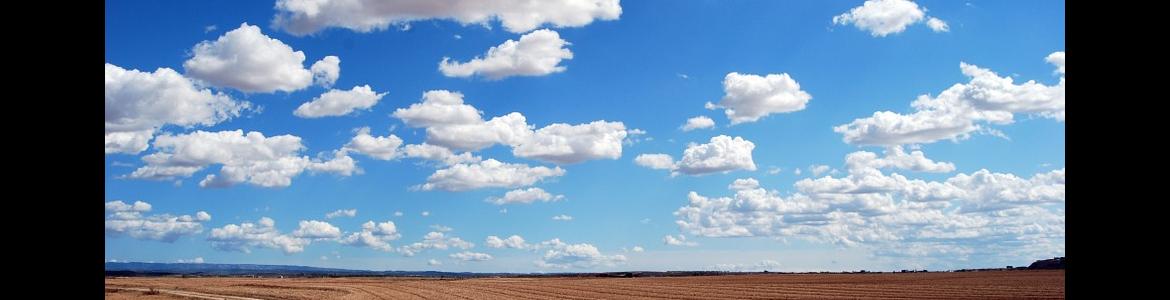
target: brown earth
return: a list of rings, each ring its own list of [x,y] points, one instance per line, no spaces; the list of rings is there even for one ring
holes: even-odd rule
[[[1064,299],[1065,270],[1028,270],[941,273],[813,274],[767,274],[679,277],[603,278],[488,278],[466,279],[379,278],[218,278],[131,277],[106,279],[106,299],[342,299],[794,299],[844,299],[867,298],[912,299],[1000,298]],[[152,287],[159,295],[146,294]]]

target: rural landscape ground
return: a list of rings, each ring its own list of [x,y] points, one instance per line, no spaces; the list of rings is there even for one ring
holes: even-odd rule
[[[452,279],[390,277],[316,278],[232,278],[112,277],[106,279],[106,299],[787,299],[792,298],[825,299],[878,298],[916,299],[999,298],[1064,299],[1065,270],[1016,270],[1011,271],[848,274],[757,274],[712,276],[621,278],[496,278]]]

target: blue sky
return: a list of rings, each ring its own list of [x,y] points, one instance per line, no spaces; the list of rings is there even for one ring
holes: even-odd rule
[[[345,12],[322,9],[318,21],[329,24],[306,33],[275,18],[304,12],[263,1],[108,1],[106,5],[107,121],[105,257],[110,260],[169,262],[199,258],[208,263],[288,264],[364,269],[528,272],[705,269],[836,270],[921,268],[942,269],[1025,264],[1037,259],[1064,255],[1064,1],[919,1],[909,10],[903,0],[885,3],[911,17],[882,21],[907,24],[901,31],[880,35],[880,28],[863,26],[869,17],[862,1],[596,1],[620,6],[620,10],[577,12],[554,3],[533,13],[547,17],[533,28],[508,28],[506,13],[485,21],[461,19],[457,7],[434,7],[433,16],[405,20],[395,5],[367,9],[370,20],[388,24],[383,28],[347,27]],[[573,162],[513,153],[524,147],[545,151],[548,145],[533,141],[499,142],[470,153],[485,160],[564,170],[534,183],[454,191],[418,188],[436,172],[477,163],[446,164],[407,156],[392,146],[393,159],[381,160],[350,144],[362,126],[374,137],[397,136],[403,146],[428,142],[428,126],[411,126],[393,112],[424,101],[424,91],[459,91],[463,102],[482,112],[482,121],[519,111],[533,131],[557,123],[579,125],[601,120],[620,123],[620,154],[612,152],[613,140],[555,135],[583,144],[608,146],[606,153],[581,153],[589,147],[572,147]],[[302,148],[290,157],[323,164],[340,152],[354,161],[349,172],[299,168],[289,184],[267,187],[245,179],[225,187],[199,186],[209,173],[223,179],[222,161],[191,162],[161,146],[159,136],[196,137],[196,132],[229,134],[233,130],[299,137]],[[292,87],[268,91],[240,86],[243,65],[184,64],[201,56],[217,58],[268,51],[213,43],[245,24],[305,55],[298,76],[327,55],[340,58],[340,74],[332,84],[267,83]],[[871,144],[845,141],[846,131],[833,129],[887,110],[914,121],[911,103],[924,94],[951,109],[931,116],[975,127],[929,140],[907,133],[898,142],[875,134]],[[542,31],[554,31],[572,56],[530,68],[486,67],[478,71],[517,74],[496,79],[483,74],[450,76],[438,67],[445,56],[461,64],[487,55],[488,49]],[[800,86],[770,86],[763,97],[800,90],[809,95],[803,107],[732,125],[723,108],[707,109],[705,103],[729,106],[725,76],[733,72],[752,75],[743,82],[760,85],[768,74],[784,74]],[[928,161],[853,168],[875,180],[904,176],[880,191],[838,190],[844,183],[812,179],[850,180],[846,156],[863,150],[889,159],[893,148],[922,152]],[[304,118],[292,112],[331,89],[347,91],[363,84],[384,95],[373,105],[338,116]],[[741,190],[775,191],[739,200],[821,207],[810,212],[745,205],[725,210],[700,210],[693,220],[675,212],[692,205],[689,192],[709,198],[736,196],[729,184],[750,177],[756,182]],[[167,67],[197,90],[221,97],[212,104],[207,95],[185,98],[134,90],[160,88],[122,77],[111,78],[111,64],[118,70],[138,70],[148,77]],[[214,230],[257,221],[264,216],[275,221],[276,234],[303,241],[300,251],[284,251],[269,239],[213,239]],[[112,111],[132,120],[152,120],[145,148],[111,151]],[[467,248],[428,249],[406,257],[402,247],[424,240],[434,224],[452,228],[443,234],[475,245]],[[387,251],[344,241],[368,222],[393,222],[397,237],[386,233]],[[484,199],[535,187],[564,198],[558,201],[495,205]],[[750,140],[749,166],[726,162],[744,157],[716,146],[711,138],[722,135]],[[708,146],[713,154],[697,164],[717,165],[719,171],[695,173],[686,171],[685,149]],[[923,200],[903,192],[916,181],[941,183],[948,196]],[[328,221],[340,234],[294,235],[302,220]],[[185,165],[201,166],[194,173],[168,176],[133,176],[134,171]],[[648,168],[634,161],[641,154],[669,154],[674,171]],[[236,111],[193,121],[181,117],[199,115],[181,110],[202,106]],[[526,249],[490,246],[487,236],[523,237]],[[680,130],[688,117],[711,117],[714,128]],[[176,143],[208,143],[210,151],[241,151],[261,146],[228,148],[191,137]],[[265,158],[234,155],[242,168],[259,168]],[[161,214],[193,217],[178,232]],[[113,201],[150,203],[150,210],[110,207]],[[858,208],[868,201],[885,201],[891,208],[877,212]],[[833,216],[827,223],[759,222]],[[488,1],[499,4],[480,13],[490,14],[512,10],[511,1]],[[967,76],[960,61],[996,74]],[[681,235],[696,245],[669,245],[663,238]],[[355,208],[356,216],[325,218],[328,212]],[[456,253],[488,254],[491,260],[464,260]],[[175,154],[166,162],[151,164],[151,154]],[[927,24],[931,17],[946,22],[946,30],[936,30]],[[831,171],[814,175],[812,165],[827,165]],[[853,23],[833,21],[852,10]],[[587,18],[587,23],[560,20],[566,15]],[[961,182],[966,178],[984,169],[992,174]],[[762,109],[758,106],[741,106],[739,113]],[[910,216],[922,217],[914,222],[891,221]],[[958,84],[957,97],[943,92]],[[573,217],[570,221],[551,220],[561,214]],[[273,75],[267,64],[259,76]],[[767,101],[750,95],[742,101]]]

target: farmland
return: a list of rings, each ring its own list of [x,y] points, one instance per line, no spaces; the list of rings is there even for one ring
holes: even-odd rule
[[[519,299],[762,299],[795,298],[822,299],[873,298],[926,299],[951,298],[1007,298],[1064,299],[1065,270],[1012,271],[843,274],[756,274],[713,276],[613,278],[563,277],[531,278],[490,278],[456,279],[388,277],[312,278],[249,278],[227,277],[187,278],[169,277],[118,277],[105,279],[106,299]]]

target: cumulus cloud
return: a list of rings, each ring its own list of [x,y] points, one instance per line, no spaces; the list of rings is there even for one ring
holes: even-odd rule
[[[372,220],[362,224],[362,231],[351,233],[344,238],[339,240],[340,244],[358,247],[368,247],[377,250],[387,252],[393,251],[393,248],[389,242],[399,239],[401,235],[397,230],[395,223],[391,221],[376,223]]]
[[[336,239],[341,236],[341,232],[339,228],[327,222],[314,220],[301,220],[298,229],[292,232],[292,236],[300,238],[305,238],[317,240],[332,239]]]
[[[639,154],[634,160],[637,165],[653,169],[671,170],[675,168],[674,160],[669,154]]]
[[[358,210],[354,209],[340,209],[326,214],[326,219],[330,219],[338,217],[355,217]]]
[[[862,30],[869,31],[872,36],[881,37],[902,32],[910,25],[921,23],[926,17],[925,10],[912,1],[906,0],[868,0],[861,6],[853,8],[848,12],[832,17],[833,24],[846,25],[851,24]],[[926,24],[933,32],[946,32],[948,28],[945,22],[935,17],[930,17]]]
[[[201,210],[193,216],[189,215],[174,216],[169,214],[144,215],[152,210],[152,206],[148,202],[136,201],[132,204],[128,204],[121,201],[111,201],[105,203],[105,210],[107,214],[105,218],[105,232],[107,237],[115,237],[128,236],[135,239],[144,240],[152,240],[172,243],[182,236],[196,234],[202,232],[204,222],[210,221],[211,215]]]
[[[712,128],[715,126],[715,122],[711,118],[704,116],[696,116],[698,117],[689,118],[684,125],[680,126],[680,129],[684,131],[690,131],[700,129]]]
[[[550,202],[562,200],[565,196],[561,195],[553,195],[540,188],[532,187],[533,188],[510,190],[502,197],[490,197],[484,200],[495,205],[514,204],[530,204],[537,201],[546,202]]]
[[[692,241],[687,241],[685,235],[680,234],[676,236],[668,235],[664,236],[663,240],[664,244],[674,246],[686,246],[690,247],[697,246],[699,243]]]
[[[550,168],[541,166],[533,167],[523,164],[503,163],[492,158],[478,163],[453,165],[447,168],[438,170],[429,177],[426,182],[419,187],[423,190],[433,190],[437,189],[449,191],[464,191],[483,188],[514,188],[532,185],[547,178],[565,175],[565,170],[558,167]]]
[[[404,143],[402,139],[392,134],[387,136],[371,136],[369,127],[364,127],[357,130],[356,135],[343,148],[346,152],[351,151],[369,156],[376,159],[383,160],[390,160],[398,158],[401,155],[399,147]]]
[[[482,1],[477,0],[433,1],[420,0],[400,1],[357,0],[279,0],[275,3],[277,12],[274,21],[275,25],[294,35],[308,35],[330,27],[344,28],[359,32],[368,32],[386,29],[392,25],[407,25],[411,22],[432,19],[452,20],[465,25],[476,24],[487,26],[494,20],[498,20],[505,30],[514,33],[527,32],[547,24],[552,27],[579,27],[587,25],[596,20],[617,20],[622,12],[619,0],[553,0],[547,1],[501,0]]]
[[[802,90],[799,85],[788,73],[774,74],[768,74],[764,76],[731,72],[724,77],[723,84],[725,94],[718,104],[707,103],[705,107],[709,109],[723,108],[725,114],[730,121],[732,125],[749,122],[754,122],[771,114],[784,113],[803,110],[811,98],[810,94]]]
[[[443,264],[439,261],[434,259],[431,259],[426,263],[430,266],[438,266]]]
[[[491,47],[483,57],[478,57],[466,62],[451,61],[449,57],[444,57],[439,64],[439,69],[446,77],[467,77],[478,75],[491,80],[497,80],[514,76],[541,76],[565,71],[566,67],[560,65],[562,60],[568,60],[573,58],[573,53],[565,47],[572,44],[560,38],[556,31],[541,29],[524,35],[517,41],[510,39],[497,46]]]
[[[720,135],[711,138],[708,144],[690,143],[684,151],[682,159],[676,162],[668,154],[642,154],[635,158],[635,163],[641,166],[653,169],[663,169],[672,170],[671,175],[675,176],[679,174],[694,175],[702,175],[720,172],[728,172],[739,169],[752,171],[757,170],[752,158],[752,152],[755,146],[752,142],[740,137],[733,138],[725,135]]]
[[[340,59],[336,56],[327,56],[311,65],[310,70],[313,75],[313,83],[327,88],[332,86],[340,76]]]
[[[350,91],[332,89],[315,98],[308,102],[302,104],[294,111],[294,115],[303,118],[317,118],[333,116],[343,116],[361,110],[368,110],[388,93],[375,93],[369,85],[354,86]]]
[[[632,252],[639,253],[644,252],[644,248],[640,246],[633,246],[631,250]]]
[[[157,137],[154,142],[155,152],[141,158],[147,164],[130,173],[129,178],[164,180],[188,177],[212,164],[222,164],[219,174],[210,174],[200,182],[200,187],[224,187],[243,182],[263,187],[288,187],[291,183],[291,179],[304,171],[333,173],[343,176],[349,176],[358,171],[355,162],[342,151],[337,151],[331,160],[325,161],[298,155],[304,148],[299,137],[290,135],[266,137],[261,132],[250,132],[245,135],[242,130],[213,132],[200,131],[179,135],[164,134]]]
[[[573,220],[573,217],[568,215],[562,214],[561,215],[553,216],[551,219],[555,221],[569,221]]]
[[[1000,77],[990,70],[960,62],[961,73],[972,79],[968,83],[954,85],[941,92],[936,98],[924,94],[910,104],[916,111],[907,115],[883,110],[875,113],[871,117],[858,119],[833,128],[834,132],[841,133],[846,143],[864,145],[894,145],[930,143],[945,139],[956,141],[968,138],[972,132],[987,131],[985,124],[1006,125],[1014,122],[1014,115],[1018,113],[1041,116],[1063,122],[1065,113],[1065,86],[1063,72],[1058,84],[1049,86],[1031,80],[1017,85],[1011,77]],[[1051,56],[1049,60],[1060,70],[1063,66],[1063,55]]]
[[[462,251],[464,252],[454,253],[449,255],[451,258],[463,261],[485,261],[493,259],[491,255],[485,253],[481,253],[466,251]]]
[[[224,34],[214,41],[202,41],[192,49],[193,56],[183,63],[187,75],[219,87],[228,87],[245,92],[273,93],[277,91],[292,92],[308,87],[314,81],[314,72],[304,68],[305,53],[297,51],[280,41],[263,34],[258,26],[243,23],[240,27]],[[334,66],[331,62],[335,56],[330,56],[319,63],[318,74],[325,79],[336,74],[329,73]]]
[[[533,245],[527,244],[521,236],[517,235],[512,235],[505,239],[502,239],[493,235],[488,237],[484,240],[486,245],[491,248],[503,248],[524,249],[528,249],[534,247]]]
[[[542,249],[547,249],[544,255],[535,263],[538,267],[547,268],[555,268],[566,269],[571,267],[576,268],[589,268],[601,265],[608,266],[614,266],[625,263],[627,259],[624,255],[603,255],[595,246],[586,243],[574,244],[568,244],[563,242],[559,239],[548,240],[537,245]]]
[[[809,172],[811,173],[813,177],[818,177],[822,174],[829,172],[832,168],[826,165],[810,165],[808,168]]]
[[[785,196],[774,190],[766,190],[754,179],[739,179],[728,186],[734,195],[727,197],[706,197],[692,191],[688,195],[689,202],[675,212],[680,229],[685,233],[710,237],[764,236],[780,239],[791,237],[852,247],[865,247],[882,256],[938,256],[961,260],[974,255],[1002,255],[1006,253],[1046,256],[1064,251],[1064,169],[1034,175],[1030,178],[1021,178],[1014,175],[981,170],[968,174],[959,174],[943,181],[912,179],[896,173],[884,174],[879,168],[915,169],[914,165],[871,163],[875,160],[855,160],[873,153],[856,152],[847,156],[854,159],[846,176],[838,178],[803,179],[794,184],[796,193]],[[905,155],[888,151],[886,155],[897,157]]]
[[[1051,53],[1051,54],[1045,58],[1045,61],[1057,67],[1056,72],[1062,75],[1065,73],[1065,52],[1061,51]]]
[[[628,133],[623,123],[602,120],[576,125],[557,123],[535,130],[521,113],[513,112],[484,122],[480,112],[472,106],[464,103],[462,93],[441,90],[424,92],[423,101],[395,111],[393,115],[409,126],[426,128],[428,144],[456,150],[471,151],[481,150],[496,144],[511,145],[513,156],[563,164],[572,164],[594,159],[616,159],[621,156],[622,144]]]
[[[935,17],[931,17],[927,20],[926,24],[932,31],[937,32],[948,32],[949,28],[948,24],[944,21]]]
[[[274,219],[263,217],[256,223],[247,222],[239,224],[229,224],[222,227],[213,229],[207,239],[211,243],[213,248],[224,251],[236,251],[250,253],[252,248],[266,248],[279,250],[286,254],[300,253],[311,243],[312,239],[299,237],[280,233],[275,227]]]
[[[449,248],[457,248],[465,250],[472,248],[474,244],[463,240],[458,237],[448,237],[442,232],[430,232],[425,235],[422,241],[413,243],[409,245],[400,247],[398,248],[398,252],[405,256],[413,256],[422,251],[429,249],[447,250]]]
[[[418,158],[426,160],[438,162],[445,166],[449,166],[457,164],[468,163],[476,163],[482,161],[481,157],[472,155],[470,152],[464,152],[456,155],[452,150],[444,147],[426,144],[423,144],[412,144],[403,146],[402,151],[405,157]]]
[[[253,107],[250,102],[238,101],[225,94],[200,87],[187,78],[168,68],[160,68],[152,73],[135,70],[127,70],[115,65],[106,63],[105,71],[105,154],[116,153],[136,154],[147,149],[150,141],[156,131],[163,126],[168,124],[190,128],[196,126],[211,126],[238,116]]]
[[[880,158],[875,154],[871,152],[861,151],[852,153],[846,156],[846,166],[851,170],[859,170],[869,168],[875,169],[894,168],[920,172],[947,173],[955,170],[954,164],[949,162],[936,162],[926,157],[922,151],[916,150],[906,154],[902,146],[891,146],[884,152],[885,156]],[[814,174],[818,173],[814,169]]]

